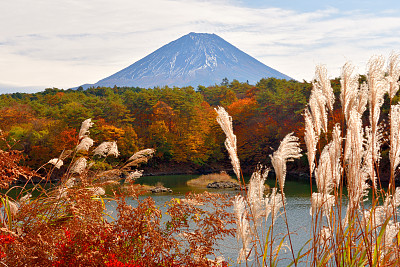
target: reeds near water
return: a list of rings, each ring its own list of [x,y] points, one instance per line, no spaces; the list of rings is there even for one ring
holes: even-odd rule
[[[286,171],[286,161],[300,156],[299,141],[291,134],[285,137],[277,151],[270,157],[276,173],[278,188],[273,189],[271,194],[262,195],[263,183],[267,176],[259,170],[254,173],[250,181],[250,189],[234,200],[237,226],[237,236],[240,246],[238,260],[252,266],[279,266],[281,251],[284,246],[292,250],[292,265],[311,266],[398,266],[400,262],[400,224],[397,219],[398,209],[400,202],[400,189],[395,187],[395,179],[400,161],[399,132],[400,104],[392,104],[399,88],[400,62],[399,55],[391,54],[386,65],[383,57],[372,57],[367,66],[366,82],[359,84],[359,76],[354,73],[354,68],[349,62],[343,66],[341,76],[340,108],[335,107],[335,99],[326,68],[322,66],[317,66],[309,103],[304,111],[305,127],[304,138],[310,170],[310,214],[312,221],[310,228],[310,239],[304,244],[302,251],[294,253],[291,241],[291,235],[285,210],[284,186]],[[389,144],[390,174],[389,187],[384,189],[381,185],[379,167],[383,143]],[[283,216],[287,229],[286,235],[282,238],[274,237],[274,225],[277,216]],[[386,94],[390,99],[389,125],[384,125],[380,115]],[[318,191],[313,193],[313,177]],[[236,154],[228,149],[230,155]],[[342,113],[338,116],[336,110]]]

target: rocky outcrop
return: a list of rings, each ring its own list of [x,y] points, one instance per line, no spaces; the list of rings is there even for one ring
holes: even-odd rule
[[[237,189],[235,188],[240,188],[240,186],[239,184],[227,181],[222,181],[224,182],[213,182],[208,184],[207,187],[207,188],[220,189],[232,188]]]
[[[156,186],[154,187],[149,189],[150,192],[153,193],[172,193],[173,191],[169,188],[162,186]]]

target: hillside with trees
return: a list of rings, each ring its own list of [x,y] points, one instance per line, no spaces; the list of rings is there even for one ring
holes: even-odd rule
[[[168,87],[147,89],[142,88],[122,87],[107,88],[103,87],[73,90],[64,90],[55,88],[32,94],[17,93],[0,95],[0,128],[12,143],[14,149],[21,150],[26,157],[25,163],[33,168],[37,168],[52,158],[57,157],[64,151],[72,148],[77,144],[79,127],[84,119],[91,118],[94,123],[91,134],[97,142],[116,140],[121,154],[119,158],[102,164],[98,168],[107,169],[118,162],[126,160],[132,153],[144,148],[155,148],[157,153],[147,167],[162,171],[163,166],[172,166],[184,169],[190,166],[192,170],[223,169],[229,162],[224,149],[224,135],[217,124],[215,108],[222,105],[233,118],[233,127],[237,136],[239,156],[245,171],[252,171],[259,162],[264,163],[269,160],[267,156],[283,137],[290,132],[295,132],[298,136],[302,135],[303,124],[302,112],[306,104],[312,87],[311,83],[268,78],[260,80],[256,85],[225,80],[219,85],[208,87],[200,86],[195,89],[191,87],[173,88]]]

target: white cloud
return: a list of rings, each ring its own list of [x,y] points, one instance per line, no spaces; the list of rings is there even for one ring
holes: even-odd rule
[[[48,0],[35,1],[22,0],[0,2],[0,25],[7,25],[0,29],[0,82],[25,85],[66,88],[77,86],[84,83],[93,83],[116,72],[142,58],[163,45],[193,31],[215,33],[240,49],[268,65],[296,79],[312,80],[315,64],[325,63],[333,76],[337,76],[341,67],[346,60],[351,60],[357,65],[365,63],[375,53],[386,55],[392,50],[400,47],[400,39],[396,34],[400,29],[400,20],[395,13],[362,14],[358,11],[342,11],[332,8],[310,12],[301,12],[276,8],[254,9],[239,6],[228,0],[191,1],[179,0],[150,0],[142,1],[120,0],[111,1],[101,0],[92,1],[84,0],[74,1]]]

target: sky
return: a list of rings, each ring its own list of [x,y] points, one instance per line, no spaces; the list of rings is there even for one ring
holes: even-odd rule
[[[326,65],[331,78],[338,77],[342,66],[349,61],[353,63],[360,74],[364,74],[368,59],[375,55],[382,55],[387,58],[391,52],[400,52],[400,2],[387,0],[376,1],[366,0],[322,0],[316,1],[280,0],[139,0],[12,0],[0,2],[0,93],[43,91],[46,88],[54,88],[66,89],[88,83],[94,83],[134,63],[164,45],[190,32],[214,33],[263,63],[299,81],[313,79],[316,65]]]

